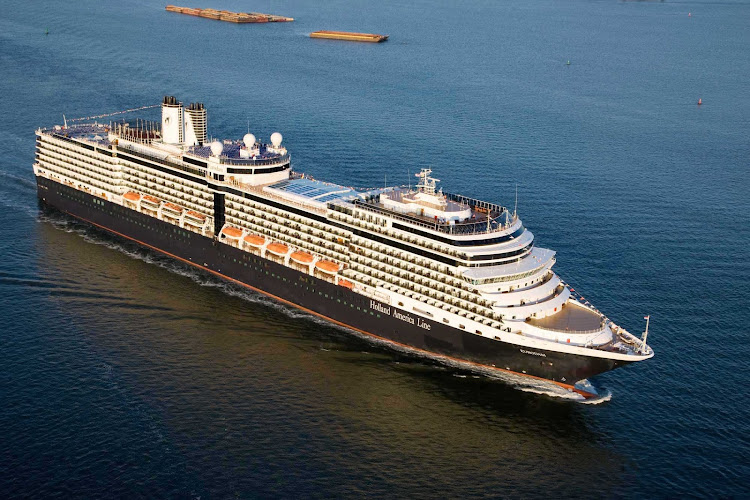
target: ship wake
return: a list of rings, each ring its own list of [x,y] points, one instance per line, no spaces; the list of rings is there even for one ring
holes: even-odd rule
[[[272,298],[236,283],[227,281],[212,274],[164,255],[158,252],[127,241],[122,240],[90,226],[68,215],[55,211],[46,211],[38,215],[38,221],[52,224],[55,228],[70,233],[78,234],[87,242],[117,251],[133,259],[155,265],[172,273],[188,278],[200,286],[217,289],[223,293],[243,300],[252,303],[268,306],[294,319],[304,318],[326,326],[336,326],[325,320],[291,306],[286,305]]]

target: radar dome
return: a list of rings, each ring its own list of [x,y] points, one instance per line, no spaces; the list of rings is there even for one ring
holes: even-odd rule
[[[254,135],[250,133],[249,133],[245,135],[244,134],[243,141],[244,145],[248,148],[252,148],[254,145],[256,141],[256,139]]]
[[[210,144],[211,151],[214,156],[218,156],[222,153],[223,149],[223,145],[220,141],[215,141]]]
[[[278,147],[280,146],[283,139],[282,134],[278,132],[274,132],[271,136],[271,141],[274,147]]]

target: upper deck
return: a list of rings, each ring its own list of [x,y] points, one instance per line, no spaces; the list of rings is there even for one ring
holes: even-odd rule
[[[111,147],[112,142],[109,137],[109,127],[105,125],[97,123],[91,124],[82,124],[63,127],[58,125],[50,128],[43,128],[38,130],[39,133],[65,139],[78,141],[101,147]]]
[[[198,160],[203,164],[207,164],[210,157],[220,164],[243,166],[248,167],[285,164],[289,162],[290,156],[286,148],[257,142],[248,147],[243,141],[229,140],[222,141],[219,154],[214,154],[215,143],[191,146],[177,146],[164,143],[156,126],[151,127],[149,122],[137,122],[133,124],[123,122],[112,125],[96,123],[65,126],[56,126],[49,128],[39,129],[40,133],[67,140],[73,140],[98,147],[111,149],[113,145],[126,149],[132,149],[142,155],[151,156],[155,159],[161,159],[168,155],[181,159],[193,164]]]
[[[503,206],[451,193],[439,193],[444,200],[443,211],[462,214],[460,219],[449,220],[439,217],[393,210],[382,203],[386,199],[408,202],[415,200],[417,192],[401,187],[394,187],[366,190],[315,180],[291,173],[288,179],[254,186],[275,198],[320,209],[350,212],[357,209],[393,219],[396,224],[405,223],[410,226],[459,237],[468,237],[510,230],[518,218]],[[211,150],[216,145],[177,146],[163,143],[157,128],[142,121],[131,126],[120,123],[113,126],[97,123],[40,129],[40,133],[70,141],[74,141],[98,148],[111,150],[114,146],[118,151],[154,161],[196,175],[205,175],[210,162],[248,168],[266,165],[289,165],[290,156],[286,149],[275,145],[255,142],[249,148],[245,141],[226,140],[221,143],[221,152]],[[227,182],[240,188],[247,187],[240,178]]]
[[[342,202],[350,202],[356,200],[362,200],[372,196],[376,196],[388,189],[364,190],[323,181],[316,180],[295,174],[292,178],[266,186],[262,190],[279,198],[310,205],[325,209],[331,204]]]
[[[470,213],[469,217],[459,221],[449,221],[415,213],[408,213],[398,212],[385,207],[379,197],[355,199],[349,201],[354,207],[416,226],[438,232],[452,235],[465,236],[478,235],[506,231],[516,222],[517,217],[501,206],[450,193],[446,193],[449,202],[464,204],[469,207]],[[346,211],[346,204],[331,203],[329,209],[340,211]]]
[[[517,219],[515,214],[511,215],[505,207],[455,194],[444,193],[436,187],[439,180],[430,176],[432,169],[424,168],[416,175],[420,180],[415,190],[398,187],[381,191],[375,195],[356,200],[350,200],[355,207],[419,227],[440,233],[462,236],[471,236],[509,230]],[[334,204],[331,209],[347,213],[355,211],[343,206]],[[395,224],[396,229],[409,229]]]
[[[285,163],[291,158],[285,148],[275,148],[271,145],[259,143],[255,144],[254,147],[249,147],[241,141],[225,140],[221,142],[222,146],[221,152],[217,155],[213,153],[211,144],[190,146],[183,154],[204,160],[214,157],[217,158],[219,163],[223,164],[243,166],[261,166]]]

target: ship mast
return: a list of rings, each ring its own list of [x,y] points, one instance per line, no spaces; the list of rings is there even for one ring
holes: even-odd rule
[[[647,340],[649,323],[650,321],[650,315],[648,315],[643,318],[647,321],[645,331],[643,335],[642,340],[641,353],[645,353],[647,346],[646,342]]]

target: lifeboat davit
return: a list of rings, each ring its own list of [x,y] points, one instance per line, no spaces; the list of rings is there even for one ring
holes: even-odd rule
[[[284,256],[288,253],[289,247],[281,243],[275,242],[268,245],[267,250],[271,252],[280,256]]]
[[[264,245],[265,243],[265,238],[261,236],[255,235],[249,235],[245,236],[244,241],[248,244],[255,247],[260,247]]]
[[[227,237],[233,239],[237,239],[241,237],[242,235],[242,230],[238,229],[239,228],[229,227],[230,226],[223,228],[221,232]]]
[[[123,195],[123,198],[129,201],[134,202],[138,202],[141,198],[141,194],[133,191],[129,191]]]
[[[315,265],[316,268],[323,272],[330,274],[335,274],[340,270],[340,265],[334,262],[326,260],[319,260]]]
[[[296,251],[291,254],[290,258],[295,261],[302,264],[310,264],[314,259],[312,255],[308,253],[300,251]]]

